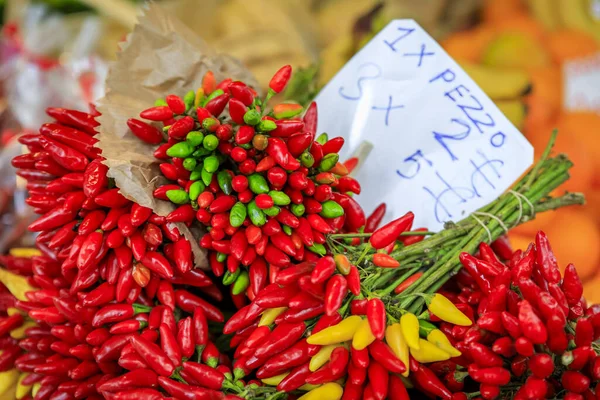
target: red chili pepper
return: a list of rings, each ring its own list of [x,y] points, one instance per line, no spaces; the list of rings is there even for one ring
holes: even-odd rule
[[[80,129],[89,134],[92,135],[96,134],[95,127],[100,126],[93,115],[84,112],[61,108],[46,108],[46,113],[61,123],[67,125]]]
[[[291,368],[297,367],[309,361],[313,353],[311,353],[311,346],[306,343],[306,340],[301,340],[282,352],[269,358],[257,372],[257,376],[261,379],[271,377]],[[269,335],[267,337],[263,339],[269,340]]]
[[[519,314],[518,318],[523,334],[535,344],[542,344],[546,342],[548,338],[548,333],[543,323],[535,313],[529,301],[523,300],[519,306]]]
[[[329,279],[326,286],[325,295],[325,313],[330,316],[337,312],[341,306],[343,301],[346,296],[348,289],[347,282],[342,275],[335,275]]]
[[[39,218],[27,227],[28,229],[33,232],[49,231],[59,227],[73,221],[75,217],[78,210],[69,209],[61,207],[58,207],[51,210]]]
[[[310,133],[313,141],[315,136],[317,127],[318,115],[317,106],[314,100],[308,107],[303,117],[304,127],[304,132]]]
[[[491,282],[478,270],[477,265],[477,259],[469,254],[467,253],[461,253],[459,257],[462,264],[471,276],[476,282],[479,288],[485,295],[489,295],[491,291]]]
[[[156,373],[162,376],[170,376],[176,368],[167,355],[155,344],[139,336],[131,336],[130,341],[134,349]]]
[[[482,344],[475,342],[469,343],[469,355],[478,366],[483,367],[501,367],[503,364],[503,359],[493,352],[489,348]]]
[[[161,348],[164,352],[166,356],[170,359],[174,366],[180,366],[182,361],[182,352],[180,346],[179,346],[172,330],[167,324],[162,323],[159,328]]]
[[[48,137],[45,137],[42,145],[45,151],[51,155],[53,160],[61,166],[67,169],[67,170],[76,172],[85,170],[89,162],[88,158],[80,152],[62,143]]]
[[[396,240],[400,234],[410,228],[414,219],[414,214],[411,212],[410,212],[378,229],[373,233],[370,239],[371,244],[375,249],[380,249],[385,247]]]
[[[389,255],[384,253],[375,253],[373,256],[373,263],[377,266],[383,268],[396,268],[401,265],[398,261]]]
[[[140,262],[149,269],[156,273],[165,278],[169,278],[173,277],[173,271],[171,266],[169,262],[163,254],[156,252],[147,252],[144,256]]]
[[[580,300],[583,293],[583,288],[582,284],[575,267],[573,264],[569,264],[565,270],[561,287],[564,294],[567,300],[569,306],[573,306],[577,304]]]
[[[182,352],[183,357],[187,358],[191,357],[195,350],[195,342],[193,326],[192,317],[187,317],[187,318],[180,320],[178,329],[177,342]]]
[[[115,298],[115,286],[105,282],[93,290],[86,294],[82,302],[84,307],[92,307],[102,305],[114,300]]]
[[[543,231],[539,231],[536,236],[537,263],[545,279],[551,283],[559,283],[561,278],[556,259],[552,251],[547,237]]]
[[[119,188],[114,188],[106,191],[95,197],[94,201],[99,205],[105,207],[111,208],[115,208],[124,207],[131,204],[131,202],[119,193]]]
[[[269,88],[275,93],[280,93],[284,89],[291,77],[292,69],[290,65],[285,65],[278,70],[271,79],[269,83]]]
[[[160,386],[172,396],[178,399],[186,400],[205,399],[220,398],[221,394],[212,390],[197,386],[194,386],[181,383],[175,381],[165,377],[159,377],[158,380]]]
[[[380,300],[382,299],[374,298],[368,301],[366,313],[370,328],[372,333],[377,339],[382,340],[385,334],[385,329],[387,324],[385,304]]]
[[[223,373],[212,367],[197,363],[187,361],[183,363],[184,371],[188,372],[197,382],[208,389],[219,390],[223,387],[223,382],[225,381],[225,377]]]
[[[395,355],[389,346],[380,340],[376,340],[368,347],[370,356],[383,366],[389,371],[395,373],[401,374],[406,372],[406,367],[402,361]]]
[[[589,388],[590,384],[590,379],[586,376],[579,372],[573,371],[566,371],[562,373],[561,382],[563,386],[566,390],[571,392],[578,393],[583,393]]]
[[[257,358],[262,358],[268,355],[275,355],[289,348],[304,334],[306,327],[304,322],[290,323],[284,322],[276,327],[272,333],[270,338],[259,347],[254,355]]]
[[[224,318],[221,312],[217,307],[198,297],[190,293],[185,290],[175,290],[175,298],[177,306],[183,310],[191,314],[193,313],[196,307],[200,307],[206,316],[208,320],[216,322],[223,322]]]
[[[44,137],[45,139],[50,138],[74,149],[84,154],[89,158],[93,158],[97,157],[99,153],[99,149],[94,147],[98,140],[75,129],[62,125],[54,123],[49,123],[41,125],[40,132]]]
[[[97,386],[98,392],[119,392],[136,388],[140,388],[157,387],[157,376],[154,371],[147,369],[138,369],[123,374],[114,378],[106,380]]]

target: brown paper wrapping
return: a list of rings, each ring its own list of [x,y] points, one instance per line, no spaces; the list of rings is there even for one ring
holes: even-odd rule
[[[203,75],[209,70],[214,72],[217,81],[230,77],[258,87],[253,77],[239,62],[231,57],[216,53],[202,40],[158,5],[151,2],[117,55],[117,60],[112,64],[106,80],[106,96],[98,102],[100,129],[98,146],[102,149],[102,155],[107,159],[103,162],[109,167],[108,177],[114,178],[117,186],[125,197],[143,206],[152,208],[157,215],[165,216],[176,207],[171,203],[155,199],[152,195],[153,190],[167,181],[160,174],[157,161],[153,156],[154,146],[146,144],[134,136],[129,130],[126,123],[127,119],[138,116],[141,111],[152,106],[155,100],[170,94],[184,95],[187,91],[200,87]],[[204,269],[208,268],[206,253],[197,243],[203,232],[201,228],[188,229],[184,224],[176,224],[181,233],[192,243],[196,266]]]

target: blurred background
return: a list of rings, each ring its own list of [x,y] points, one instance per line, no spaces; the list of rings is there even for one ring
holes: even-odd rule
[[[240,58],[262,84],[266,84],[273,73],[283,64],[291,64],[296,72],[285,96],[305,104],[365,44],[393,18],[412,18],[418,21],[466,70],[535,147],[538,157],[553,129],[558,128],[560,133],[555,151],[568,153],[575,163],[572,179],[560,190],[584,192],[588,202],[586,206],[545,213],[511,232],[510,238],[515,248],[526,247],[538,229],[547,231],[562,267],[569,261],[575,264],[584,282],[587,300],[600,303],[600,174],[600,69],[600,0],[190,0],[157,0],[214,48]],[[0,56],[0,255],[12,247],[32,245],[34,239],[26,235],[28,209],[23,202],[23,185],[14,175],[9,160],[22,150],[13,138],[18,133],[34,130],[45,121],[44,109],[50,105],[86,109],[88,104],[103,95],[103,83],[108,63],[115,58],[119,43],[133,27],[141,2],[130,0],[0,0],[2,27]]]

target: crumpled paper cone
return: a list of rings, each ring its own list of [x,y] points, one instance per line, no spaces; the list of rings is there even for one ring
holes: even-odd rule
[[[115,62],[111,65],[106,82],[106,96],[99,100],[97,109],[102,115],[97,118],[100,123],[98,139],[105,165],[109,167],[108,176],[114,179],[121,193],[127,198],[153,210],[157,215],[166,216],[176,208],[172,203],[155,199],[152,194],[154,189],[167,182],[161,174],[153,154],[156,147],[143,142],[131,133],[126,123],[129,118],[137,117],[141,111],[152,106],[155,100],[170,94],[184,95],[188,91],[200,87],[203,75],[209,70],[213,72],[217,81],[230,77],[237,80],[242,80],[257,88],[256,81],[240,62],[226,55],[216,53],[199,37],[155,3],[149,3],[132,32],[122,46]],[[197,243],[203,232],[203,228],[194,225],[191,230],[181,223],[177,223],[178,230],[192,243],[196,266],[204,269],[208,268],[206,253]]]

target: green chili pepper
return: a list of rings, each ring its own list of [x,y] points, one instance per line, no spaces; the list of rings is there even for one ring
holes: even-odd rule
[[[163,99],[158,99],[154,102],[154,106],[167,106],[167,104],[165,100]]]
[[[203,141],[203,147],[208,150],[212,151],[216,149],[218,147],[219,143],[219,139],[214,135],[210,134],[205,137]]]
[[[200,194],[204,191],[206,187],[204,183],[202,181],[198,180],[197,180],[190,186],[189,191],[189,196],[192,201],[196,201]]]
[[[332,200],[329,200],[322,203],[322,210],[319,214],[325,218],[336,218],[344,215],[344,211],[342,207],[336,202]]]
[[[228,269],[225,273],[223,277],[223,284],[227,286],[233,284],[241,273],[242,268],[237,268],[235,272],[231,273]]]
[[[233,285],[232,289],[232,293],[233,295],[237,295],[245,291],[248,287],[250,282],[249,279],[249,275],[247,271],[243,270],[239,275]],[[238,270],[240,269],[239,267]]]
[[[282,228],[283,232],[287,235],[290,236],[292,233],[292,228],[286,225],[283,225]]]
[[[243,144],[239,144],[238,146],[244,149],[249,150],[253,147],[251,143],[245,143]]]
[[[337,163],[339,159],[339,154],[335,153],[330,153],[323,157],[319,166],[319,171],[324,172],[328,171],[334,167]]]
[[[172,203],[179,204],[179,205],[183,204],[187,204],[190,200],[188,194],[185,190],[181,189],[178,189],[174,190],[167,190],[166,195]]]
[[[184,168],[189,171],[193,171],[195,168],[197,164],[197,160],[194,158],[189,157],[184,160],[183,165]]]
[[[247,111],[246,112],[243,118],[245,123],[248,125],[253,125],[251,126],[257,125],[261,121],[261,117],[260,113],[256,110],[255,109],[251,109]]]
[[[276,206],[274,206],[263,210],[263,212],[267,215],[271,217],[276,217],[280,212],[280,208]]]
[[[291,200],[289,196],[285,193],[281,191],[272,190],[268,193],[271,198],[272,198],[275,205],[280,206],[285,206],[290,204]]]
[[[248,202],[247,209],[248,215],[252,223],[257,226],[263,226],[266,222],[266,218],[265,214],[256,204],[255,200],[252,200],[249,204]]]
[[[428,334],[433,330],[437,329],[437,327],[429,322],[424,320],[419,319],[419,333],[421,337],[427,338]]]
[[[186,109],[186,111],[188,111],[193,107],[195,99],[195,94],[194,90],[189,90],[185,95],[183,99]]]
[[[205,171],[207,170],[203,168],[201,172],[201,178],[203,183],[207,186],[212,182],[213,173],[211,172]]]
[[[322,134],[318,136],[316,140],[319,144],[324,145],[328,140],[328,134],[326,133],[322,133]]]
[[[309,250],[319,255],[324,256],[326,255],[326,249],[324,245],[323,244],[315,243],[313,245],[308,247]]]
[[[227,255],[223,253],[218,252],[216,256],[217,261],[220,262],[225,262]]]
[[[241,202],[237,202],[230,211],[230,224],[234,227],[238,227],[242,226],[246,218],[247,212],[246,205]]]
[[[305,206],[302,204],[292,204],[290,207],[291,212],[295,215],[295,216],[300,217],[304,214],[305,210]]]
[[[203,170],[203,163],[197,163],[197,164],[195,168],[191,173],[190,175],[190,179],[191,181],[195,181],[199,179],[201,179],[201,173]]]
[[[203,133],[199,131],[190,131],[187,135],[185,140],[195,147],[201,145],[203,141],[204,137]]]
[[[224,92],[222,89],[218,89],[214,91],[206,98],[205,104],[209,102],[211,100],[225,93]]]
[[[193,157],[198,158],[205,156],[211,153],[213,151],[209,150],[208,150],[203,147],[196,149],[192,155]]]
[[[214,131],[213,128],[213,127],[219,123],[217,119],[213,118],[207,118],[203,120],[202,125],[203,129],[210,131]]]
[[[259,174],[255,173],[248,176],[249,187],[251,191],[255,194],[264,194],[269,193],[269,186],[265,178]]]
[[[217,179],[219,186],[223,192],[227,195],[231,194],[232,192],[232,188],[231,184],[232,180],[230,173],[227,171],[223,170],[218,173],[217,178]]]
[[[219,162],[216,156],[208,156],[204,161],[204,163],[203,168],[208,172],[213,173],[217,171],[219,167]]]
[[[263,132],[268,132],[276,129],[277,127],[276,123],[273,121],[266,119],[260,121],[257,126],[257,130]]]
[[[305,152],[301,154],[300,159],[301,164],[305,167],[310,168],[313,166],[315,161],[314,158],[310,152],[306,151]]]
[[[168,156],[172,157],[181,158],[185,158],[190,156],[194,152],[194,148],[191,144],[186,141],[181,142],[177,143],[170,147],[166,152]]]

